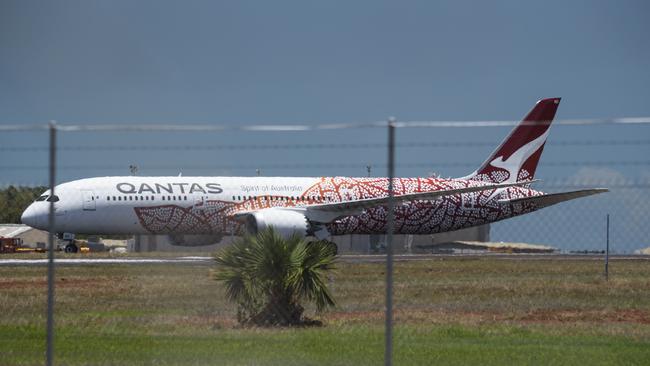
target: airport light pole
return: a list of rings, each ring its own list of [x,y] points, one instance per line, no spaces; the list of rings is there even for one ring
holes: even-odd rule
[[[54,231],[55,217],[54,200],[50,198],[49,203],[48,228],[49,226],[48,245],[47,289],[47,314],[46,337],[46,365],[51,366],[53,362],[54,321],[54,284],[55,278],[54,255],[55,244],[54,239]],[[49,175],[50,197],[55,196],[56,148],[56,124],[54,120],[49,123]]]
[[[392,325],[393,321],[393,244],[394,218],[394,186],[393,182],[395,173],[394,165],[395,145],[395,117],[390,117],[388,121],[388,188],[387,227],[386,254],[386,303],[385,326],[385,353],[384,360],[386,366],[392,365],[393,341]]]

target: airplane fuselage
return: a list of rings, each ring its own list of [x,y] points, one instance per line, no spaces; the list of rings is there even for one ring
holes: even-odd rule
[[[307,177],[140,177],[126,176],[82,179],[58,185],[55,189],[55,231],[85,234],[178,234],[221,235],[242,234],[244,223],[234,216],[242,212],[253,212],[276,208],[299,209],[321,203],[346,202],[388,196],[388,182],[387,178]],[[455,230],[496,221],[529,212],[536,208],[531,205],[510,205],[497,202],[500,200],[536,196],[542,193],[522,186],[454,195],[432,200],[418,200],[398,204],[395,208],[395,234],[430,234]],[[386,232],[386,207],[382,205],[364,210],[358,214],[343,216],[321,225],[331,235],[362,234],[378,234]],[[395,195],[484,185],[479,181],[456,179],[424,178],[395,178],[394,183]],[[47,228],[48,200],[34,202],[23,215],[23,221],[31,226]]]

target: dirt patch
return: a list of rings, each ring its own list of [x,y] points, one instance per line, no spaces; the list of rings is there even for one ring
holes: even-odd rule
[[[330,312],[326,314],[327,320],[337,322],[360,321],[375,321],[373,320],[383,319],[385,313],[382,311],[352,311],[350,312]]]
[[[533,311],[521,317],[515,317],[514,320],[529,322],[553,323],[576,322],[627,322],[643,324],[650,324],[650,310],[628,309],[596,310],[552,310],[543,309]]]
[[[496,321],[505,320],[505,315],[486,312],[453,312],[434,309],[396,309],[394,312],[394,318],[396,322],[413,323],[456,323],[475,323],[487,321]],[[383,319],[385,315],[385,311],[353,311],[351,312],[331,312],[326,314],[327,321],[332,322],[375,322]]]
[[[206,326],[210,327],[214,329],[229,328],[233,328],[238,325],[237,321],[233,317],[223,316],[184,316],[173,319],[173,323],[177,325],[183,326],[202,327]]]
[[[67,278],[57,278],[55,282],[55,287],[60,288],[88,288],[97,287],[107,282],[107,280],[103,280],[84,278],[75,278],[71,279]],[[38,288],[47,289],[47,280],[40,279],[38,280],[0,280],[0,289],[15,289]]]
[[[650,324],[650,310],[628,309],[596,310],[555,310],[545,309],[537,310],[524,314],[501,313],[491,312],[472,312],[416,309],[411,310],[395,310],[394,315],[395,321],[414,324],[431,323],[439,324],[452,323],[474,324],[483,323],[506,322],[547,323],[608,322],[625,322],[641,324]],[[328,322],[375,322],[384,318],[385,314],[383,311],[354,311],[352,312],[333,312],[327,313],[326,318]]]

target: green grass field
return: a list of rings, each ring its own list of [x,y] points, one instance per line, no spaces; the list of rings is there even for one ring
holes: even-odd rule
[[[507,260],[473,257],[395,263],[395,364],[628,364],[650,364],[650,261],[614,261],[610,264],[611,280],[603,281],[601,262],[570,260]],[[211,279],[211,266],[163,265],[112,265],[61,267],[57,269],[55,363],[66,365],[188,365],[216,364],[253,365],[349,365],[375,365],[383,362],[384,264],[358,264],[340,263],[330,278],[331,286],[340,306],[321,315],[308,308],[308,315],[324,322],[323,327],[288,329],[242,329],[237,326],[234,306],[226,301],[220,284]],[[45,336],[45,267],[0,267],[0,365],[38,365],[44,362]]]

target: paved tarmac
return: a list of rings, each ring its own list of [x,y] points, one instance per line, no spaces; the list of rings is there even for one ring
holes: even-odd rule
[[[604,255],[534,254],[509,254],[487,253],[477,253],[473,254],[436,254],[394,255],[395,262],[420,261],[427,261],[457,259],[471,259],[476,260],[486,258],[501,260],[569,260],[604,261]],[[101,258],[59,258],[54,261],[57,266],[94,265],[113,265],[117,264],[136,265],[165,264],[188,265],[210,265],[214,263],[211,256],[189,256],[157,258],[143,256],[141,257]],[[381,263],[386,261],[386,255],[355,255],[347,254],[339,256],[339,261],[349,263]],[[0,258],[0,266],[47,266],[48,259],[32,259],[12,258],[4,259]],[[637,260],[650,262],[650,256],[644,255],[610,255],[610,260],[614,261],[621,260]]]

